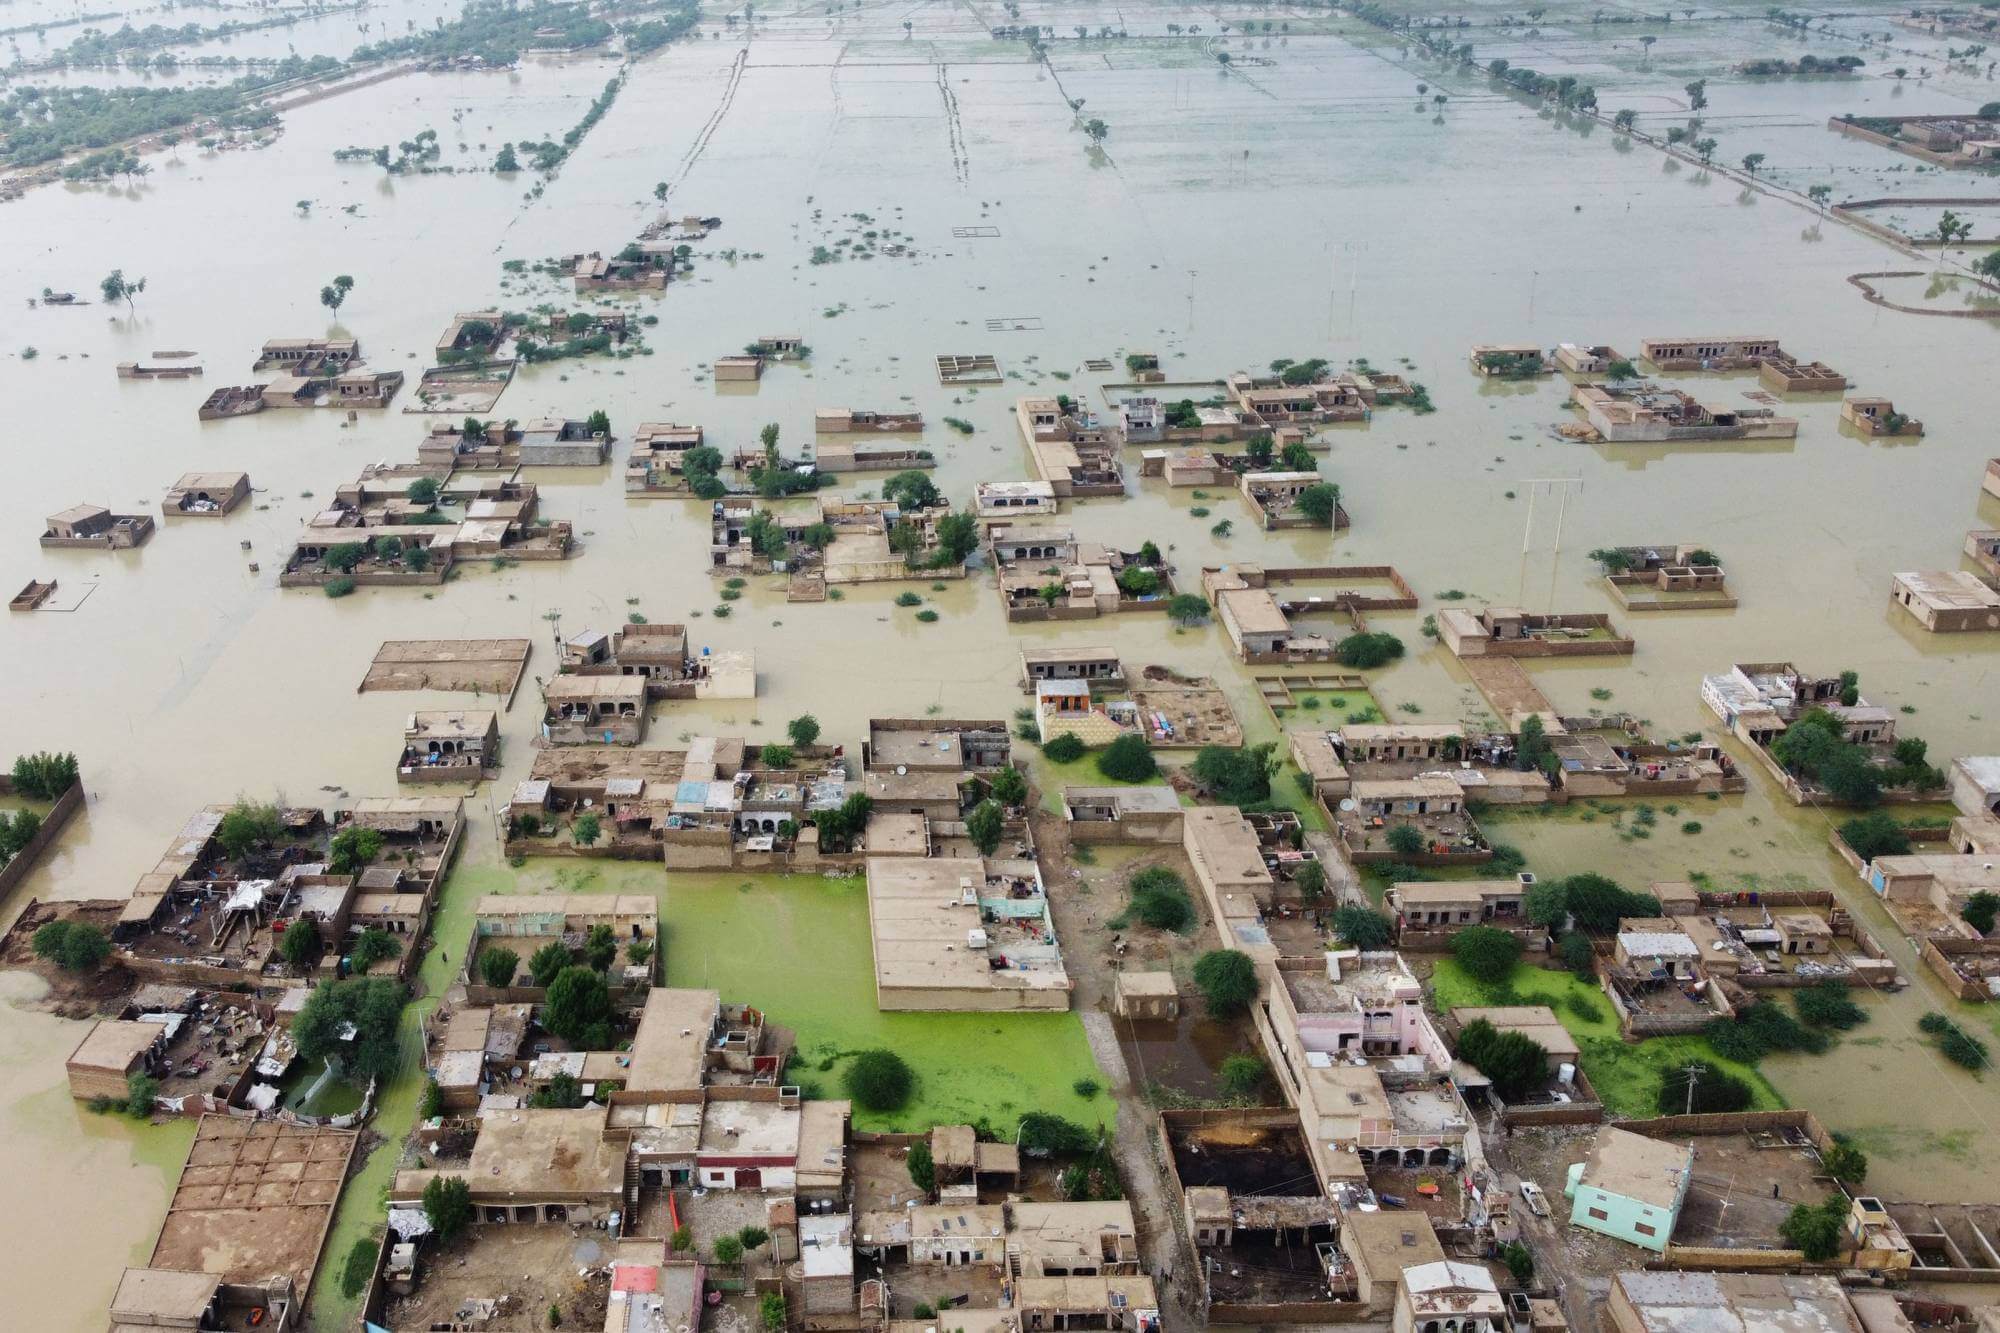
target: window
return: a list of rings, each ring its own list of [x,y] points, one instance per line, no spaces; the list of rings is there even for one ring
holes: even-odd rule
[[[1649,1237],[1657,1235],[1656,1228],[1649,1224],[1641,1223],[1634,1223],[1634,1229],[1638,1234]]]
[[[1598,1208],[1590,1208],[1587,1215],[1592,1219],[1598,1221],[1608,1221],[1608,1214],[1605,1210]]]

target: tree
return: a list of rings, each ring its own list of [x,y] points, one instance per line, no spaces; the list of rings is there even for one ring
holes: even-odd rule
[[[1004,806],[1018,807],[1025,801],[1028,791],[1026,779],[1017,769],[1009,766],[996,773],[990,783],[990,789],[994,798]]]
[[[320,302],[331,311],[337,312],[340,306],[345,300],[346,292],[332,285],[322,286],[319,296]]]
[[[1168,616],[1184,629],[1201,623],[1207,619],[1209,614],[1209,605],[1201,596],[1191,593],[1180,593],[1170,599],[1166,608]]]
[[[274,805],[253,803],[240,799],[221,818],[213,837],[230,860],[239,860],[254,849],[268,845],[281,836],[283,828],[281,816]]]
[[[935,1189],[935,1164],[928,1142],[921,1139],[911,1145],[906,1156],[906,1166],[912,1182],[928,1197]]]
[[[78,779],[78,765],[73,753],[38,752],[18,756],[14,762],[12,773],[16,794],[34,800],[52,801],[63,795]]]
[[[1808,188],[1807,193],[1808,199],[1824,213],[1830,200],[1834,188],[1828,184],[1816,184]]]
[[[979,803],[966,818],[967,835],[982,856],[991,856],[997,849],[1004,833],[1004,814],[999,802],[989,799]]]
[[[560,973],[573,964],[574,959],[570,949],[559,941],[551,941],[537,949],[529,961],[529,971],[535,985],[544,988],[550,986]]]
[[[356,541],[335,544],[329,547],[322,562],[330,569],[342,574],[350,574],[367,555],[369,549],[366,543]]]
[[[1625,108],[1616,112],[1613,118],[1613,125],[1616,130],[1628,132],[1635,126],[1637,112],[1633,109]]]
[[[909,469],[892,475],[882,486],[883,499],[894,502],[904,511],[918,511],[940,506],[943,502],[943,497],[927,473],[920,469]]]
[[[1705,92],[1706,84],[1706,79],[1699,79],[1685,85],[1684,91],[1688,94],[1690,110],[1698,112],[1706,108],[1708,104]]]
[[[1403,656],[1405,649],[1400,639],[1388,633],[1363,631],[1347,636],[1336,645],[1335,658],[1343,665],[1355,669],[1372,669],[1381,667]]]
[[[520,166],[514,147],[510,142],[502,145],[494,161],[493,170],[502,174],[519,172]]]
[[[769,1240],[769,1232],[763,1227],[755,1225],[747,1225],[740,1229],[737,1235],[746,1251],[758,1249]],[[925,1144],[926,1152],[929,1146]]]
[[[1073,763],[1084,755],[1087,748],[1079,738],[1072,733],[1064,732],[1043,743],[1042,749],[1044,756],[1054,763],[1063,764]]]
[[[1084,122],[1083,127],[1084,131],[1093,143],[1101,143],[1108,135],[1108,125],[1100,118],[1092,118]]]
[[[1307,902],[1316,902],[1325,892],[1327,877],[1323,865],[1316,859],[1302,862],[1293,873],[1292,881]]]
[[[758,757],[764,768],[781,770],[793,768],[795,760],[794,751],[788,746],[772,743],[768,743],[761,747]]]
[[[974,515],[967,513],[952,513],[940,517],[933,526],[933,533],[939,549],[939,559],[933,563],[948,565],[961,563],[979,547],[979,526]]]
[[[399,1021],[406,994],[399,982],[388,978],[354,978],[319,985],[312,990],[291,1028],[299,1056],[309,1063],[334,1057],[344,1062],[346,1075],[356,1082],[385,1078],[394,1073],[402,1063],[402,1048],[399,1041]]]
[[[1337,908],[1332,919],[1332,929],[1342,943],[1363,950],[1377,950],[1386,948],[1394,937],[1394,923],[1384,913],[1362,905],[1349,903]]]
[[[1513,1240],[1500,1247],[1499,1256],[1508,1269],[1516,1287],[1527,1288],[1532,1285],[1535,1272],[1535,1263],[1532,1251],[1520,1240]]]
[[[807,749],[813,746],[821,733],[820,724],[812,714],[806,713],[791,720],[787,726],[787,733],[794,746],[800,749]]]
[[[1799,1250],[1808,1262],[1825,1262],[1834,1258],[1840,1252],[1848,1204],[1845,1195],[1835,1194],[1816,1205],[1796,1205],[1780,1225],[1779,1234],[1791,1247]]]
[[[615,962],[618,950],[618,938],[611,925],[599,923],[590,927],[585,939],[582,951],[583,960],[586,965],[600,972],[604,972]]]
[[[315,963],[321,953],[321,940],[315,923],[310,918],[300,917],[290,922],[280,939],[280,952],[286,963],[295,970],[306,971]]]
[[[426,476],[412,481],[406,490],[406,498],[413,503],[427,507],[435,505],[440,493],[440,484],[437,479]]]
[[[1259,987],[1255,965],[1248,955],[1233,949],[1217,949],[1203,953],[1193,967],[1193,980],[1203,994],[1208,1013],[1213,1017],[1226,1018],[1243,1012],[1257,995]]]
[[[843,1072],[843,1086],[851,1099],[867,1110],[878,1112],[894,1111],[906,1103],[914,1090],[915,1076],[907,1063],[894,1051],[878,1048],[864,1051],[857,1055]]]
[[[1714,153],[1718,146],[1718,141],[1712,137],[1697,139],[1693,146],[1703,166],[1708,166],[1711,162]]]
[[[759,1317],[765,1333],[784,1333],[788,1326],[789,1318],[786,1297],[782,1291],[768,1291],[761,1296],[759,1304]]]
[[[1144,924],[1154,929],[1182,932],[1194,923],[1196,913],[1185,883],[1179,875],[1166,867],[1147,867],[1134,875],[1129,884],[1133,914]]]
[[[1242,806],[1268,800],[1270,796],[1270,779],[1279,762],[1274,758],[1275,744],[1269,742],[1250,747],[1234,748],[1212,745],[1200,748],[1188,771],[1205,793],[1222,803]]]
[[[1946,208],[1935,227],[1941,247],[1947,247],[1970,236],[1974,224],[1952,210]]]
[[[1091,1133],[1073,1122],[1047,1112],[1033,1111],[1022,1116],[1018,1124],[1017,1140],[1023,1151],[1041,1155],[1056,1153],[1073,1154],[1090,1151],[1096,1144]]]
[[[504,989],[511,984],[520,961],[518,954],[512,949],[500,945],[482,949],[479,956],[479,972],[486,985],[498,989]]]
[[[1510,975],[1521,953],[1521,941],[1510,932],[1487,925],[1473,925],[1457,931],[1450,940],[1453,956],[1462,969],[1477,980],[1488,983],[1500,983]]]
[[[564,968],[549,985],[542,1020],[545,1027],[554,1034],[587,1049],[607,1049],[610,1045],[610,1021],[612,1009],[608,986],[602,974],[586,966],[570,966]]]
[[[1568,931],[1561,935],[1557,943],[1558,958],[1565,967],[1578,975],[1587,977],[1595,972],[1595,952],[1588,937],[1577,931]]]
[[[1233,520],[1224,519],[1211,526],[1210,531],[1211,535],[1217,538],[1227,538],[1233,531]]]
[[[1331,528],[1336,524],[1340,493],[1338,486],[1323,482],[1305,487],[1298,495],[1295,502],[1301,513],[1316,525]]]
[[[1389,828],[1386,837],[1388,848],[1400,857],[1408,857],[1421,854],[1426,846],[1426,838],[1420,829],[1408,823],[1396,823]]]
[[[49,922],[38,928],[32,939],[32,948],[37,956],[54,963],[64,970],[81,972],[94,970],[110,953],[110,944],[102,931],[91,923],[59,920]]]
[[[1766,159],[1766,154],[1759,152],[1753,152],[1745,156],[1742,160],[1743,169],[1749,174],[1754,177],[1763,163]]]
[[[713,1245],[713,1259],[718,1264],[730,1265],[738,1263],[742,1258],[743,1246],[739,1237],[734,1234],[726,1234],[716,1239]]]
[[[1270,1072],[1264,1061],[1253,1055],[1238,1053],[1226,1057],[1218,1068],[1219,1084],[1225,1096],[1243,1098],[1253,1097],[1260,1090]]]
[[[473,1213],[469,1183],[460,1175],[436,1175],[426,1182],[422,1195],[423,1210],[433,1232],[441,1243],[447,1244],[466,1228],[472,1219]]]
[[[379,857],[384,845],[383,834],[375,829],[351,824],[334,835],[330,842],[328,870],[337,875],[355,874]]]
[[[593,435],[601,435],[609,438],[612,433],[612,425],[607,412],[602,409],[592,410],[586,419],[586,430]]]
[[[100,289],[107,303],[115,303],[122,299],[128,306],[128,310],[134,308],[134,298],[145,290],[146,279],[127,280],[120,269],[115,269],[100,282]]]
[[[1835,1143],[1822,1156],[1822,1164],[1833,1178],[1850,1187],[1857,1187],[1865,1182],[1869,1164],[1865,1153],[1859,1148],[1837,1137]]]
[[[600,817],[594,813],[585,813],[575,820],[572,827],[572,834],[577,845],[586,847],[594,845],[601,837],[602,829]]]
[[[1909,852],[1911,845],[1907,832],[1896,820],[1885,812],[1876,811],[1843,822],[1839,827],[1840,837],[1864,863],[1886,855],[1903,855]]]
[[[1519,1031],[1500,1031],[1482,1017],[1466,1025],[1459,1035],[1456,1055],[1488,1077],[1500,1098],[1512,1102],[1541,1086],[1548,1078],[1548,1054],[1546,1049]]]
[[[1650,893],[1627,891],[1615,882],[1599,874],[1583,872],[1563,880],[1566,908],[1579,929],[1602,933],[1615,929],[1620,919],[1626,917],[1655,917],[1659,915],[1659,901]]]
[[[1973,264],[1973,271],[1983,277],[1995,280],[2000,280],[2000,250],[1995,250],[1987,254]]]
[[[1983,890],[1970,895],[1961,913],[1962,919],[1976,930],[1982,936],[1990,934],[1994,929],[1996,914],[2000,914],[2000,894]]]
[[[1115,782],[1133,784],[1142,783],[1157,775],[1158,766],[1146,738],[1139,733],[1127,731],[1120,734],[1097,755],[1096,763],[1101,774]]]
[[[585,1105],[581,1085],[575,1076],[565,1071],[558,1071],[544,1086],[533,1093],[529,1101],[530,1106],[539,1109],[576,1109]]]
[[[1299,472],[1316,472],[1316,464],[1311,451],[1302,441],[1293,441],[1286,444],[1280,453],[1280,463],[1285,470]],[[1288,369],[1287,373],[1300,368],[1296,366]]]

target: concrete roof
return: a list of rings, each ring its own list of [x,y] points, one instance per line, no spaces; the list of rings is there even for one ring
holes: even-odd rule
[[[604,1140],[607,1107],[597,1105],[574,1109],[527,1109],[483,1116],[465,1176],[476,1196],[512,1193],[539,1194],[617,1194],[622,1188],[625,1159],[625,1146]]]
[[[802,1124],[802,1109],[798,1106],[788,1106],[777,1102],[710,1101],[704,1114],[698,1152],[712,1155],[795,1158],[799,1150]]]
[[[1119,991],[1127,996],[1140,997],[1158,997],[1176,995],[1179,991],[1172,971],[1125,970],[1118,973],[1116,984]]]
[[[649,992],[632,1045],[626,1081],[627,1091],[667,1091],[701,1088],[706,1047],[719,1006],[718,990],[660,988]]]
[[[111,1317],[114,1322],[147,1325],[172,1321],[192,1328],[213,1302],[222,1279],[216,1274],[151,1268],[126,1268],[121,1275],[111,1306]]]
[[[1693,1149],[1608,1126],[1600,1130],[1584,1163],[1582,1184],[1662,1209],[1673,1209],[1680,1192],[1680,1174],[1692,1171]]]
[[[1372,1280],[1396,1279],[1404,1270],[1423,1265],[1443,1262],[1446,1257],[1427,1215],[1418,1212],[1397,1210],[1371,1212],[1353,1211],[1345,1214],[1341,1223],[1353,1241],[1349,1251]]]
[[[1970,573],[1958,570],[1898,572],[1894,576],[1894,582],[1907,588],[1916,599],[1935,609],[2000,609],[2000,592],[1996,592]]]
[[[1741,1274],[1637,1271],[1616,1274],[1612,1281],[1638,1318],[1638,1326],[1646,1333],[1849,1333],[1856,1327],[1850,1303],[1835,1279],[1821,1275]]]
[[[1533,1040],[1554,1059],[1574,1061],[1579,1053],[1578,1043],[1561,1023],[1552,1008],[1542,1005],[1517,1005],[1513,1006],[1458,1007],[1451,1010],[1452,1017],[1465,1025],[1483,1019],[1499,1030],[1519,1032]]]
[[[167,1030],[164,1023],[121,1020],[99,1020],[88,1032],[68,1059],[68,1066],[109,1071],[123,1075]]]
[[[1288,632],[1291,624],[1276,599],[1266,588],[1225,589],[1217,593],[1217,599],[1227,610],[1241,632],[1251,634]]]
[[[1174,790],[1167,786],[1136,787],[1122,786],[1118,787],[1064,787],[1063,799],[1066,806],[1082,801],[1113,801],[1121,811],[1132,813],[1181,813],[1182,807]]]

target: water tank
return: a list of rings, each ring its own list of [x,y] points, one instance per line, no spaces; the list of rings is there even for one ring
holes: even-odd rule
[[[1563,1087],[1569,1087],[1573,1085],[1576,1074],[1576,1065],[1567,1061],[1558,1065],[1557,1075],[1558,1081]]]

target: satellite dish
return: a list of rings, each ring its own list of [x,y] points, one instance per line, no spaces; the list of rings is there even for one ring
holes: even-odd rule
[[[1339,803],[1338,808],[1343,812],[1352,812],[1357,809],[1356,802],[1351,798],[1343,798]]]
[[[908,766],[899,764],[896,767],[895,771],[898,776],[904,776],[908,774]]]

